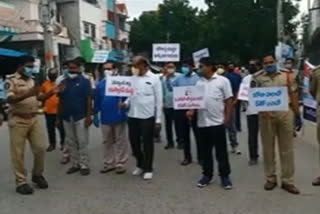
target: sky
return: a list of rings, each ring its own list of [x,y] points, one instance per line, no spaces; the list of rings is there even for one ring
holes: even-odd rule
[[[163,0],[118,0],[119,2],[123,2],[127,4],[127,6],[129,13],[130,19],[136,18],[140,16],[143,11],[156,10],[158,4],[163,2]],[[204,8],[206,8],[206,6],[204,2],[204,0],[190,0],[191,5],[195,7]],[[301,0],[300,7],[302,13],[306,13],[307,11],[307,0]]]

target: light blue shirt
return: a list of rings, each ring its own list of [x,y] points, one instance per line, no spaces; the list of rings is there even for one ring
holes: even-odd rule
[[[193,72],[190,76],[190,74],[188,75],[181,75],[175,79],[173,83],[173,87],[177,87],[190,86],[195,86],[196,84],[200,78],[197,74]]]
[[[173,108],[173,82],[182,74],[176,73],[173,74],[173,75],[168,78],[169,77],[164,77],[162,78],[163,94],[164,104],[164,108]]]

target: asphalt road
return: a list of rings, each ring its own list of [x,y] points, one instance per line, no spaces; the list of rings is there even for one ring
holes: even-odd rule
[[[147,182],[132,176],[129,172],[123,175],[108,174],[103,176],[99,172],[102,166],[102,147],[100,129],[91,128],[90,138],[91,176],[83,177],[79,175],[66,175],[67,166],[59,165],[60,151],[47,154],[45,175],[49,182],[49,190],[37,190],[33,196],[23,196],[16,194],[10,159],[8,142],[8,130],[6,125],[0,128],[0,206],[0,214],[112,214],[303,214],[318,214],[320,209],[320,188],[311,187],[312,180],[320,174],[318,163],[318,152],[315,143],[315,136],[314,127],[306,126],[305,135],[299,137],[296,141],[296,182],[302,193],[298,196],[291,195],[278,188],[271,192],[263,191],[264,178],[261,160],[258,166],[248,167],[246,132],[242,132],[239,137],[243,154],[239,156],[230,154],[232,169],[232,178],[234,185],[234,189],[230,191],[222,190],[218,177],[213,184],[204,189],[197,188],[196,183],[201,175],[201,169],[197,163],[184,167],[180,166],[179,162],[182,158],[182,151],[176,150],[164,151],[165,142],[156,145],[154,180]],[[27,167],[31,172],[32,162],[32,156],[29,149],[26,156]],[[132,170],[135,162],[131,159],[128,165],[128,170]]]

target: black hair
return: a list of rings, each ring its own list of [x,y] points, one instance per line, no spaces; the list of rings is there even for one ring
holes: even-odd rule
[[[182,64],[185,64],[191,67],[194,67],[194,63],[192,59],[186,59],[182,61]]]
[[[82,64],[78,61],[76,60],[72,60],[68,61],[68,65],[69,67],[71,63],[72,64],[79,66],[77,67],[81,67]]]
[[[200,63],[206,66],[212,66],[212,68],[215,72],[217,70],[216,68],[216,64],[214,60],[209,57],[205,57],[200,59]]]
[[[287,57],[285,61],[291,61],[293,64],[295,62],[294,58],[290,57],[288,57],[288,59]]]
[[[274,58],[275,59],[276,59],[275,54],[273,52],[269,52],[269,53],[263,55],[263,59],[267,57],[271,57],[270,56]]]
[[[64,61],[62,64],[62,66],[68,66],[69,62],[70,61]]]
[[[35,58],[34,57],[29,55],[27,55],[19,57],[18,61],[18,65],[21,66],[22,66],[29,62],[35,62]]]
[[[175,64],[174,62],[165,62],[164,65],[165,66],[169,65],[170,64],[176,65]]]
[[[116,62],[112,60],[108,60],[103,64],[108,64],[108,63],[112,64],[112,68],[114,69],[118,66],[116,66]]]
[[[80,57],[77,57],[73,60],[79,62],[80,64],[81,65],[82,65],[86,64],[86,60],[82,57],[78,56]]]

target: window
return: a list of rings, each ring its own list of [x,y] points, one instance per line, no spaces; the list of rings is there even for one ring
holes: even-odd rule
[[[83,22],[84,31],[84,35],[93,39],[97,38],[96,37],[96,25],[93,24],[88,22]]]

